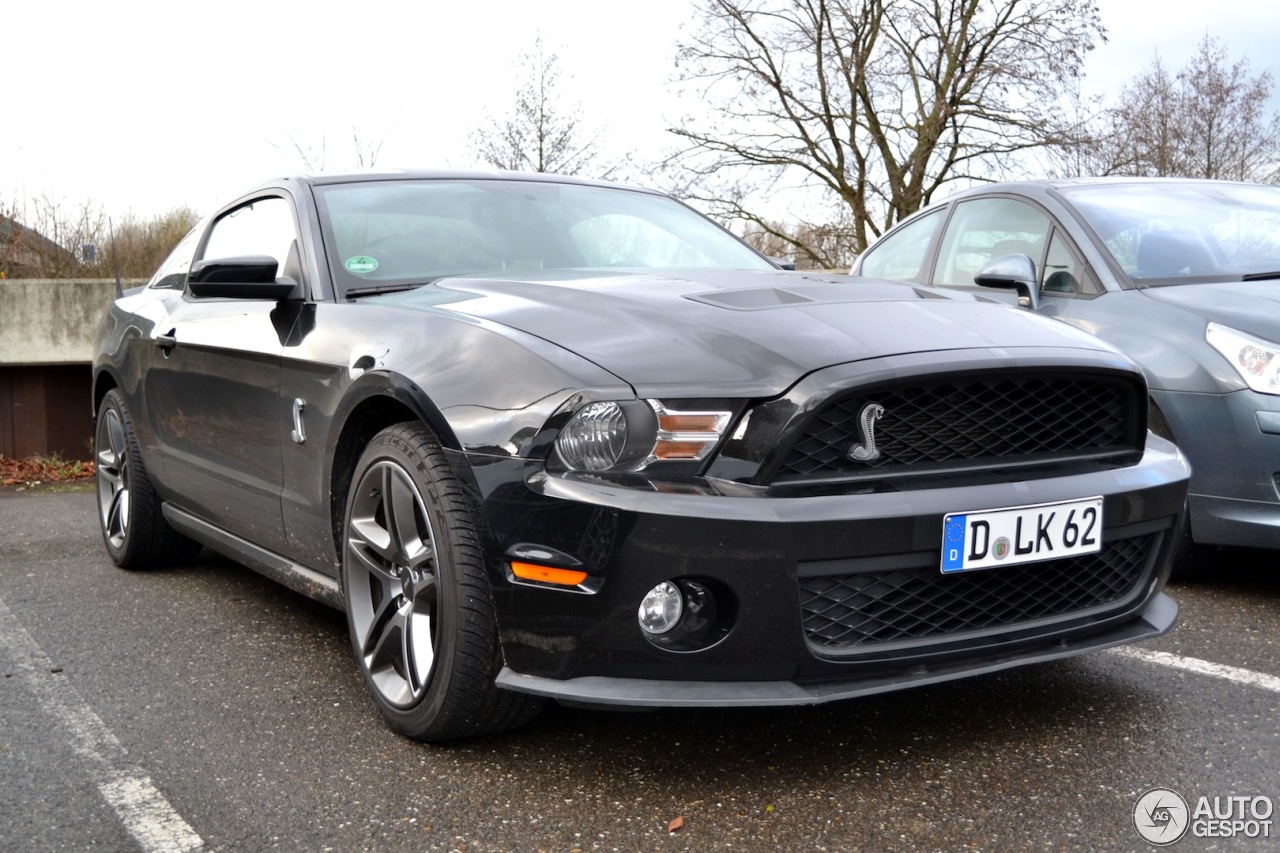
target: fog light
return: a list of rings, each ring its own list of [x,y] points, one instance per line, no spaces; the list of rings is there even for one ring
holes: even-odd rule
[[[674,583],[664,581],[649,591],[642,600],[638,612],[638,620],[642,629],[649,634],[658,635],[668,632],[679,622],[684,609],[683,593]]]

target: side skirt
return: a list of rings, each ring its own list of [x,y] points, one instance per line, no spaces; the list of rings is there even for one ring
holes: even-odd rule
[[[165,519],[176,530],[208,547],[293,590],[339,610],[345,610],[342,592],[338,581],[229,533],[165,502],[162,509]]]

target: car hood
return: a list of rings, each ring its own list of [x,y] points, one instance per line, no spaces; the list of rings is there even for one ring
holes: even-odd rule
[[[958,293],[903,284],[788,272],[699,271],[655,274],[568,273],[516,279],[450,278],[423,288],[377,299],[423,310],[445,310],[496,323],[551,341],[605,368],[640,390],[660,388],[669,395],[705,394],[709,387],[729,396],[762,396],[780,393],[810,371],[833,365],[895,354],[982,348],[1065,347],[1115,352],[1091,336],[1033,314]]]
[[[1273,341],[1280,342],[1280,280],[1244,281],[1199,284],[1159,286],[1146,288],[1143,292],[1151,298],[1188,311],[1212,321]]]

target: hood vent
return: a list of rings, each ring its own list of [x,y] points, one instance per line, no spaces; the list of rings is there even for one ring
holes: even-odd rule
[[[778,288],[752,288],[733,291],[721,291],[687,296],[686,298],[706,304],[737,310],[762,310],[811,303],[815,300],[792,291]]]

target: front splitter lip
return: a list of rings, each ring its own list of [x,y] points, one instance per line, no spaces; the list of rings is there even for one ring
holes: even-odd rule
[[[504,667],[495,680],[501,688],[553,698],[563,702],[586,705],[640,707],[757,707],[811,705],[872,695],[995,672],[1026,664],[1056,660],[1161,636],[1173,628],[1180,608],[1166,593],[1158,593],[1143,612],[1130,621],[1100,633],[1048,641],[1039,647],[1020,645],[1003,656],[997,651],[980,657],[931,666],[916,659],[906,670],[853,680],[800,683],[789,681],[687,681],[588,676],[562,680],[522,674]]]

